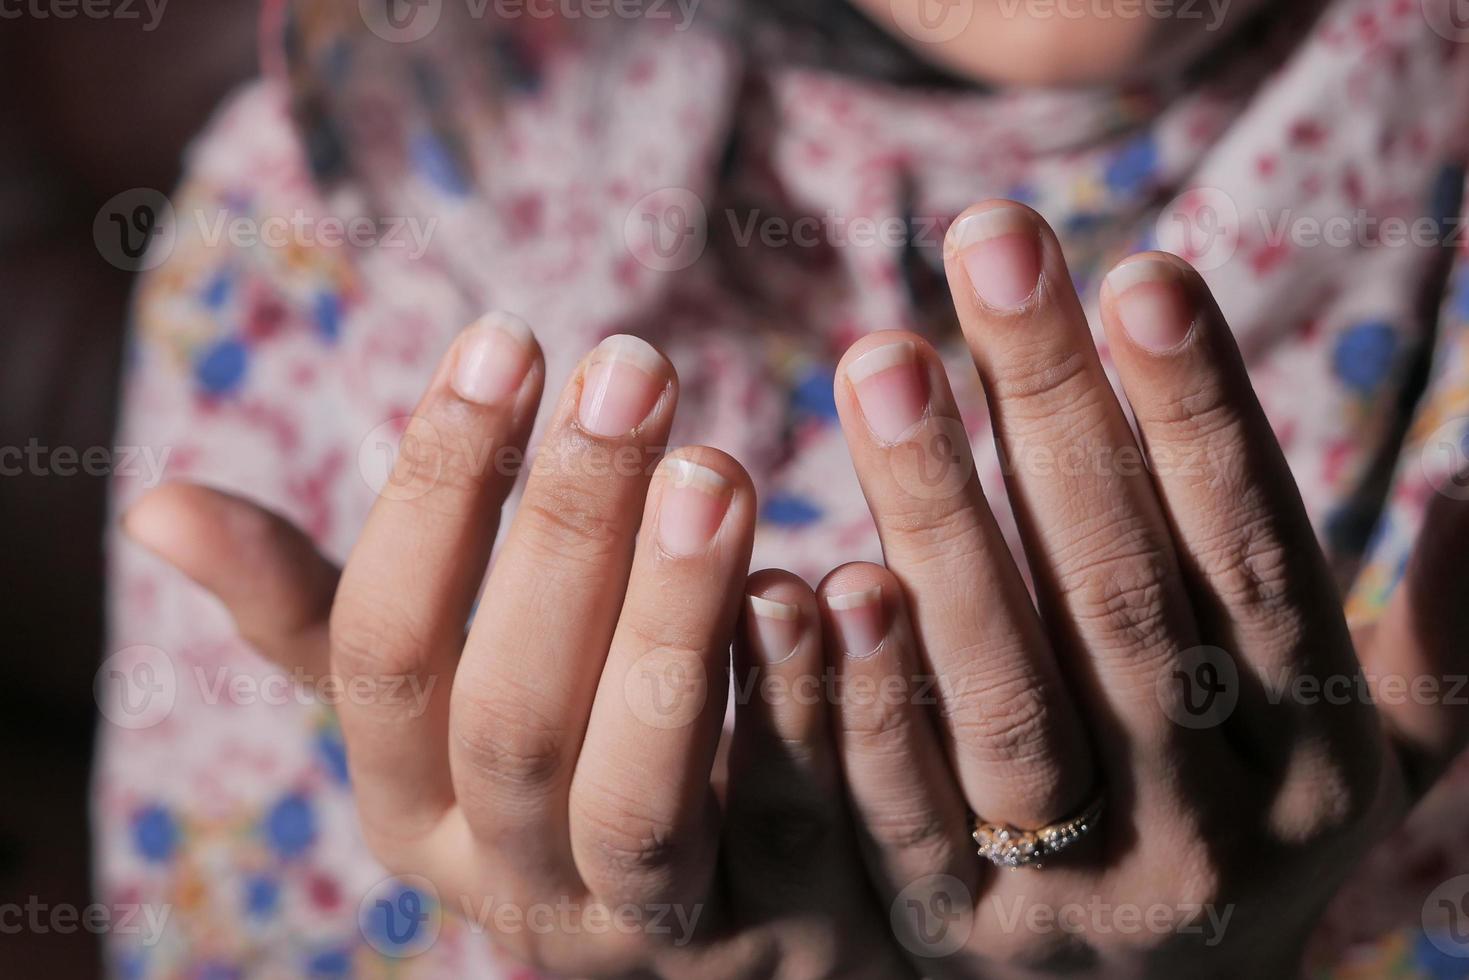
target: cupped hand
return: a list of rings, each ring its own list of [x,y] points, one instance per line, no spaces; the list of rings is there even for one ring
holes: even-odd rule
[[[1464,651],[1445,592],[1456,550],[1441,543],[1424,551],[1375,636],[1354,638],[1295,485],[1229,332],[1200,277],[1176,256],[1140,254],[1119,265],[1102,285],[1101,318],[1137,433],[1108,381],[1055,237],[1036,213],[1005,201],[975,206],[951,230],[945,259],[958,314],[983,386],[1029,578],[1015,562],[981,488],[943,365],[921,337],[893,332],[864,337],[846,355],[837,374],[837,403],[861,483],[880,531],[887,568],[857,564],[835,570],[820,587],[837,684],[837,738],[869,868],[880,894],[906,917],[900,938],[926,976],[1290,976],[1320,909],[1368,846],[1388,838],[1411,800],[1464,744],[1467,719],[1442,697],[1373,698],[1382,678],[1442,680]],[[1104,809],[1069,847],[1049,854],[1024,835],[1087,813],[1097,801]],[[1469,508],[1441,506],[1437,525],[1464,542]],[[995,864],[977,853],[975,816],[1000,839]]]
[[[753,977],[904,976],[910,972],[890,945],[850,831],[823,699],[751,700],[739,708],[727,791],[712,781],[729,684],[729,646],[743,603],[756,512],[751,482],[736,461],[705,447],[661,456],[675,412],[677,385],[673,367],[654,348],[630,336],[609,337],[578,367],[556,406],[513,520],[485,579],[501,507],[513,484],[541,393],[544,364],[530,329],[510,316],[490,316],[460,335],[433,378],[406,431],[392,472],[340,576],[288,523],[238,498],[188,484],[166,487],[139,502],[126,516],[128,531],[222,598],[245,637],[270,659],[313,678],[333,676],[348,695],[338,705],[355,800],[367,845],[390,871],[427,880],[447,910],[476,916],[502,946],[531,965],[575,976]],[[742,673],[764,664],[774,676],[819,670],[822,656],[813,598],[793,577],[769,572],[750,583],[764,610],[738,648]]]

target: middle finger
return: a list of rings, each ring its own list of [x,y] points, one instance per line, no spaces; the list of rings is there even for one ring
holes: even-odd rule
[[[951,229],[946,249],[946,267],[958,315],[985,391],[1008,490],[1036,587],[1037,599],[1112,776],[1143,761],[1138,771],[1157,774],[1172,768],[1162,763],[1184,735],[1169,723],[1157,696],[1158,678],[1199,640],[1168,526],[1126,418],[1106,376],[1056,238],[1038,215],[1019,205],[998,200],[973,207]]]
[[[676,379],[671,365],[645,341],[621,335],[608,338],[589,356],[562,395],[507,538],[491,570],[454,684],[450,720],[455,789],[470,826],[500,865],[495,870],[511,879],[573,893],[581,884],[572,864],[566,803],[572,772],[627,582],[635,537],[654,459],[666,443],[676,401]]]

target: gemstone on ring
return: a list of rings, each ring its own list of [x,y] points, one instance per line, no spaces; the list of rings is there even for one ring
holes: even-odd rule
[[[1004,824],[995,824],[974,815],[972,837],[978,849],[978,854],[997,866],[1014,869],[1024,867],[1041,868],[1042,862],[1069,848],[1089,832],[1099,821],[1104,808],[1103,798],[1099,795],[1072,818],[1034,830],[1023,830]]]

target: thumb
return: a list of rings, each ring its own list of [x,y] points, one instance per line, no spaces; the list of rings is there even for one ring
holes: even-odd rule
[[[1363,653],[1364,668],[1372,681],[1380,714],[1398,748],[1414,799],[1426,792],[1469,742],[1469,711],[1465,707],[1469,683],[1469,596],[1462,595],[1463,569],[1469,550],[1469,501],[1440,496],[1430,505],[1416,551],[1388,608]],[[1389,681],[1397,690],[1385,689]]]
[[[307,535],[284,518],[241,497],[191,483],[175,481],[148,492],[122,518],[123,531],[136,542],[161,557],[218,598],[232,615],[240,635],[265,657],[283,668],[324,676],[329,670],[329,614],[339,574],[338,568],[321,555]]]

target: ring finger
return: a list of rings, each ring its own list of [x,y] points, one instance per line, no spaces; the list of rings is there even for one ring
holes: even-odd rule
[[[979,485],[967,436],[938,356],[927,343],[911,333],[883,332],[863,338],[848,351],[838,370],[837,403],[857,472],[880,534],[887,566],[902,584],[927,665],[943,680],[938,705],[955,771],[970,806],[989,820],[1034,829],[1062,819],[1083,804],[1093,785],[1091,750],[1028,592]]]

